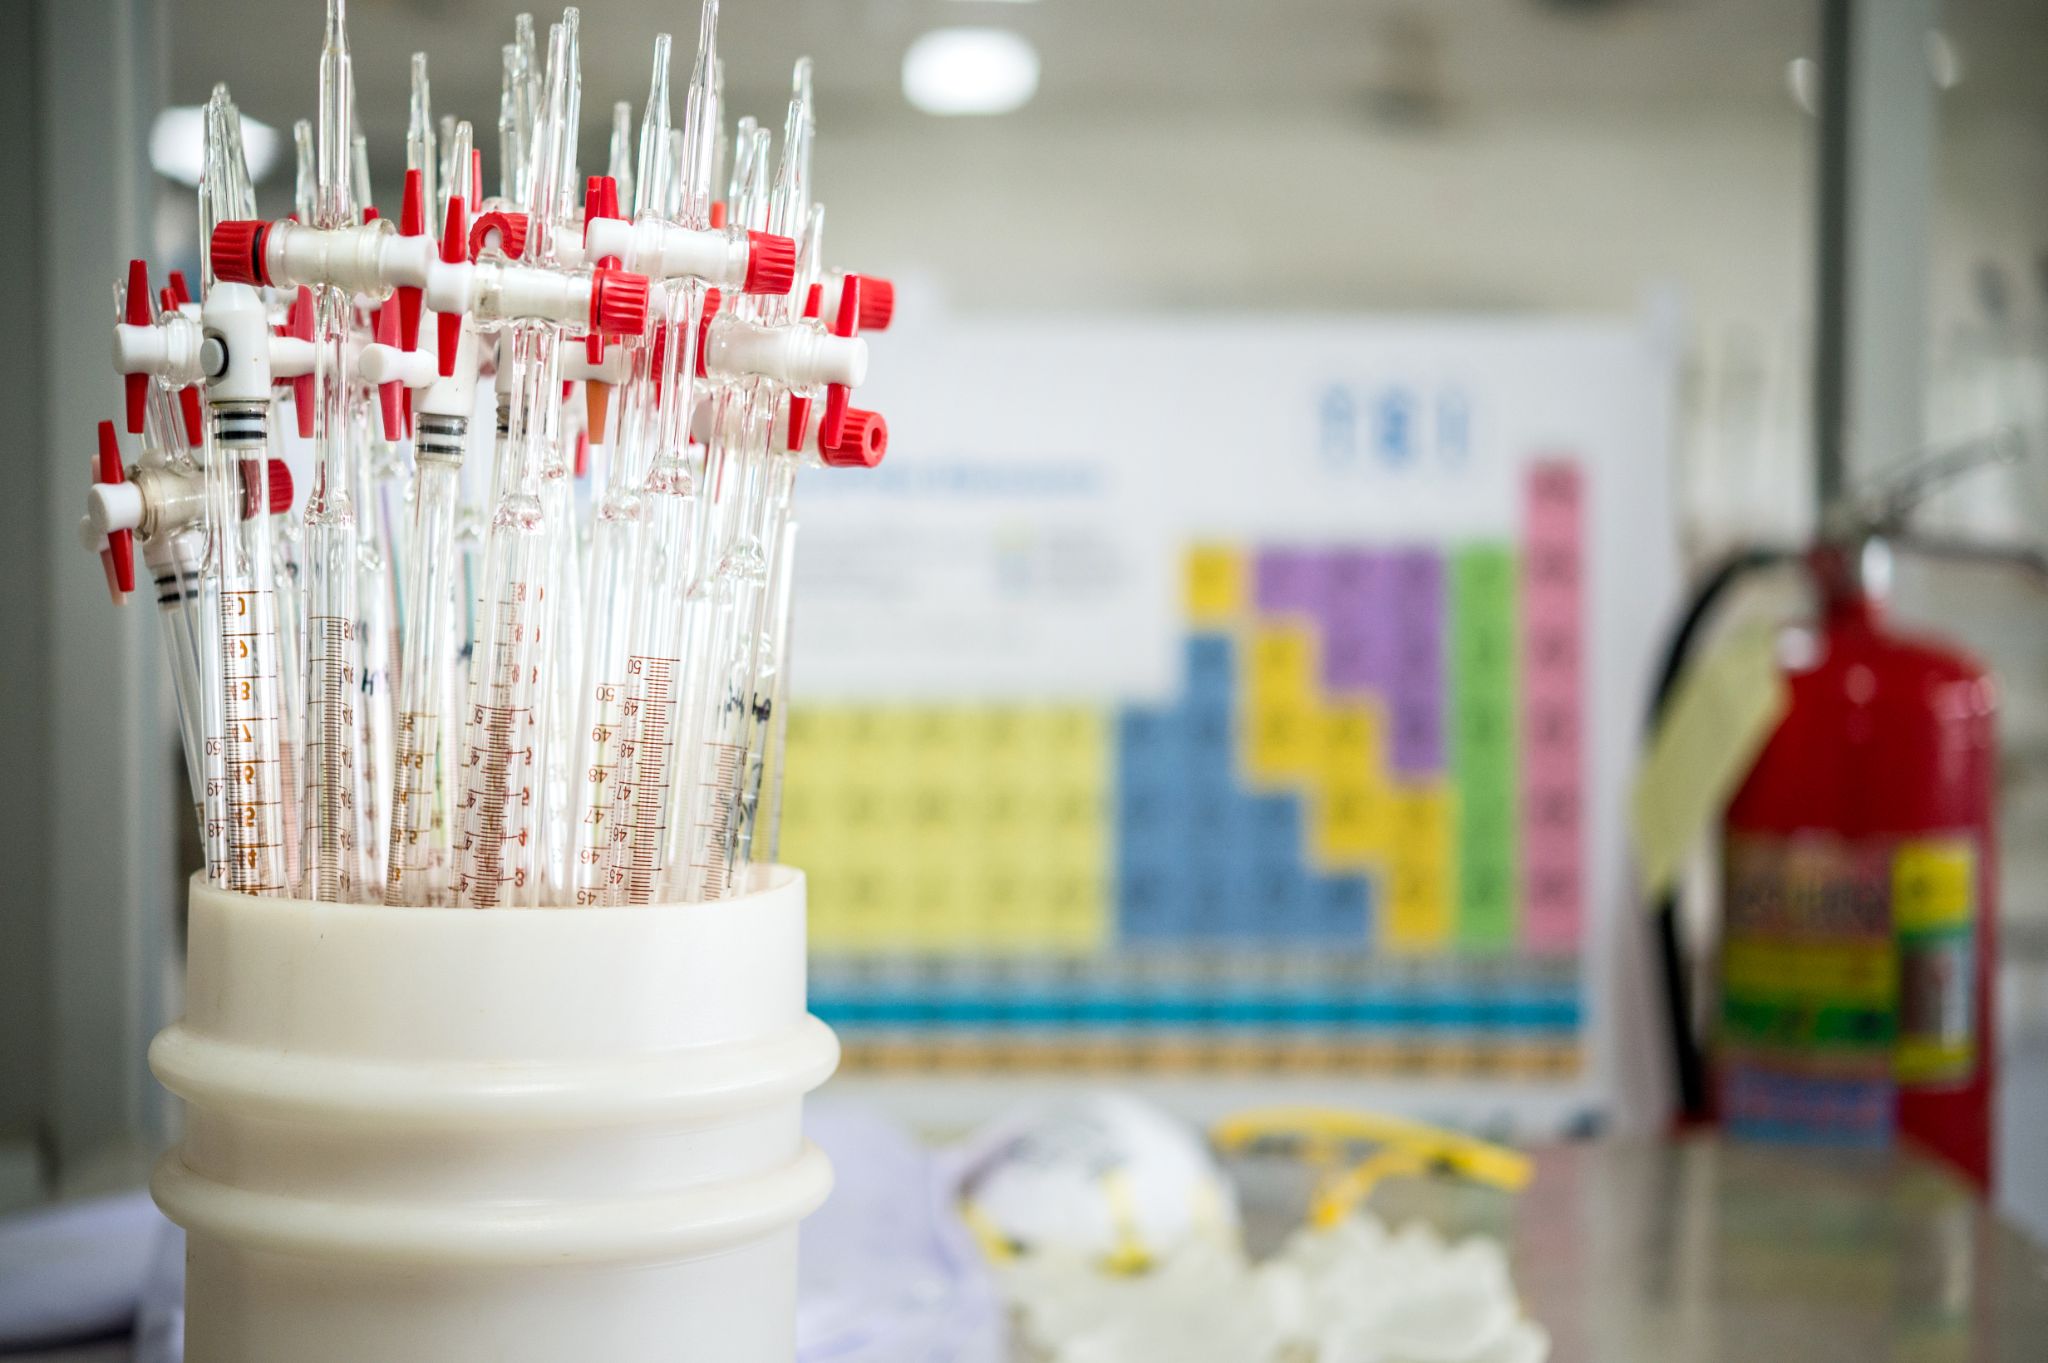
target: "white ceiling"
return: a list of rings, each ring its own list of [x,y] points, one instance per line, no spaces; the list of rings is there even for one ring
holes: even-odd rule
[[[916,136],[931,123],[906,107],[897,88],[900,57],[913,36],[940,23],[996,23],[1021,31],[1042,50],[1043,86],[1032,105],[986,129],[991,138],[1054,136],[1082,121],[1133,125],[1226,119],[1256,126],[1380,124],[1411,114],[1425,127],[1546,114],[1665,118],[1785,108],[1785,64],[1810,49],[1814,0],[1116,0],[726,0],[721,34],[733,109],[779,120],[789,61],[801,51],[815,56],[822,128]],[[349,17],[364,126],[379,162],[395,155],[405,120],[408,53],[429,52],[437,109],[471,117],[481,134],[494,122],[500,53],[518,9],[533,8],[542,33],[555,12],[512,0],[351,0]],[[199,103],[215,79],[227,79],[244,111],[281,126],[312,111],[322,14],[319,0],[172,0],[169,88],[173,102]],[[1948,18],[1970,73],[1955,102],[2048,105],[2048,5],[2038,0],[1949,0]],[[644,98],[650,37],[663,27],[675,33],[680,54],[694,43],[692,0],[593,0],[583,7],[584,107],[588,136],[599,138],[613,100]],[[224,32],[262,35],[235,51],[217,40]]]
[[[730,114],[753,113],[779,128],[790,60],[804,52],[817,59],[820,196],[833,206],[833,253],[880,272],[918,275],[962,309],[1186,307],[1630,309],[1651,284],[1676,284],[1699,310],[1773,320],[1799,311],[1808,292],[1811,127],[1787,94],[1787,63],[1811,51],[1818,0],[723,0]],[[1967,73],[1944,103],[1944,242],[2020,262],[2041,243],[2048,197],[2048,0],[1946,0],[1947,23]],[[498,70],[520,0],[348,0],[362,122],[371,142],[374,186],[388,198],[402,154],[409,53],[429,52],[436,110],[471,118],[495,180]],[[313,112],[322,0],[169,0],[169,97],[192,104],[225,78],[245,112],[282,127]],[[1002,24],[1028,35],[1044,58],[1040,95],[1020,112],[992,119],[936,119],[911,111],[898,91],[901,54],[919,32],[958,23]],[[583,7],[584,166],[601,165],[611,102],[644,99],[650,38],[664,27],[692,48],[698,0],[588,0]],[[265,186],[265,208],[283,211],[288,166]],[[183,193],[168,211],[181,230],[191,216]],[[1276,253],[1317,267],[1273,269]],[[559,11],[534,10],[541,32]]]

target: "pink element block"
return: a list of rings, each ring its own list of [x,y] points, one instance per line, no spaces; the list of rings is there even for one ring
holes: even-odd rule
[[[1521,679],[1520,718],[1520,944],[1533,955],[1570,954],[1580,947],[1584,907],[1584,812],[1583,808],[1584,618],[1583,478],[1575,461],[1545,457],[1530,464],[1525,485],[1524,518],[1525,565],[1520,596]]]

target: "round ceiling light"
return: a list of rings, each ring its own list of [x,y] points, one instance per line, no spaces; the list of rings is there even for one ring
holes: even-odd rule
[[[902,75],[904,95],[918,110],[935,115],[990,115],[1013,111],[1029,101],[1037,89],[1040,65],[1037,51],[1025,38],[1009,30],[989,27],[958,27],[933,30],[916,38],[904,56]]]

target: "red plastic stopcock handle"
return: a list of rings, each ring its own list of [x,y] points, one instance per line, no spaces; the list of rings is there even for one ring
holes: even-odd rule
[[[175,304],[182,307],[192,301],[192,295],[186,277],[181,270],[172,270],[169,275],[170,291]]]
[[[275,516],[290,511],[294,498],[294,484],[289,467],[283,460],[273,458],[268,461],[267,467],[269,502],[269,512]]]
[[[127,325],[150,325],[155,321],[150,304],[147,266],[144,260],[134,259],[129,262],[125,293],[123,319]],[[124,375],[125,413],[127,428],[130,433],[141,433],[144,429],[147,400],[151,375],[141,372]]]
[[[110,586],[120,595],[134,591],[133,534],[130,529],[110,531],[103,554],[110,571]],[[102,484],[120,483],[126,479],[121,460],[118,434],[112,421],[101,421],[98,426],[98,456],[95,482]]]
[[[461,195],[450,195],[448,202],[441,241],[440,258],[447,263],[460,263],[468,258],[468,226],[466,202]],[[456,312],[439,312],[437,316],[437,369],[442,378],[452,376],[461,335],[462,315]]]
[[[591,223],[601,219],[618,219],[622,217],[619,207],[616,179],[608,175],[587,176],[584,225],[584,239],[587,246]],[[593,323],[586,337],[586,358],[593,367],[602,363],[605,333],[596,323],[596,309],[593,305]],[[619,268],[621,262],[619,257],[608,255],[593,262],[600,271]]]
[[[315,430],[315,374],[310,372],[288,379],[292,391],[299,435],[303,438],[312,438]],[[310,342],[314,337],[314,302],[311,287],[301,286],[298,290],[287,318],[285,335]]]
[[[265,254],[270,223],[259,220],[228,220],[216,224],[208,244],[208,257],[217,281],[261,286],[269,283]]]
[[[494,234],[499,238],[499,249],[509,258],[515,260],[523,258],[531,222],[525,213],[501,210],[484,214],[476,218],[470,227],[468,240],[469,254],[471,259],[480,254],[486,241]]]
[[[586,180],[584,239],[587,245],[590,223],[600,219],[619,219],[623,216],[620,210],[616,179],[609,175],[591,175]],[[613,256],[604,260],[615,260]]]
[[[396,378],[377,384],[380,412],[384,437],[388,441],[397,441],[402,437],[404,425],[400,394],[401,385]],[[396,347],[400,337],[401,311],[390,303],[378,309],[375,337],[378,343],[388,347]]]
[[[789,415],[786,448],[793,453],[803,448],[808,431],[812,399],[796,394],[791,394],[788,400]]]
[[[649,282],[645,276],[613,268],[600,267],[593,273],[590,306],[590,327],[593,335],[638,336],[646,330],[650,292]]]
[[[844,438],[850,397],[850,386],[842,384],[827,384],[819,442],[821,450],[828,452],[839,446]],[[860,314],[862,291],[862,276],[848,275],[844,280],[839,306],[830,330],[833,335],[844,338],[857,337],[860,327]]]
[[[821,447],[821,459],[827,466],[837,468],[872,468],[878,466],[886,452],[888,437],[887,423],[880,413],[864,409],[850,409],[845,413],[842,440],[831,447]]]
[[[887,329],[893,318],[895,299],[893,282],[885,278],[863,275],[862,279],[860,324],[863,331],[882,331]]]
[[[398,234],[405,237],[421,237],[427,233],[423,172],[415,169],[406,171]],[[398,307],[398,343],[405,352],[416,351],[421,320],[423,291],[420,287],[400,285],[395,291]]]
[[[749,231],[747,265],[742,291],[750,295],[785,296],[794,284],[798,247],[791,238],[763,232]]]
[[[273,515],[281,514],[291,509],[294,493],[294,487],[289,469],[283,460],[270,457],[264,465],[268,512]],[[243,520],[252,519],[256,512],[256,500],[258,489],[253,480],[254,460],[246,460],[241,463],[242,489],[240,515]]]

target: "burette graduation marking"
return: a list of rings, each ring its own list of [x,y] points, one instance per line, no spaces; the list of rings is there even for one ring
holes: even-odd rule
[[[631,821],[622,885],[629,903],[650,903],[657,890],[668,815],[668,753],[675,696],[675,657],[634,657],[628,664],[629,677],[635,679],[636,758],[630,792]]]

